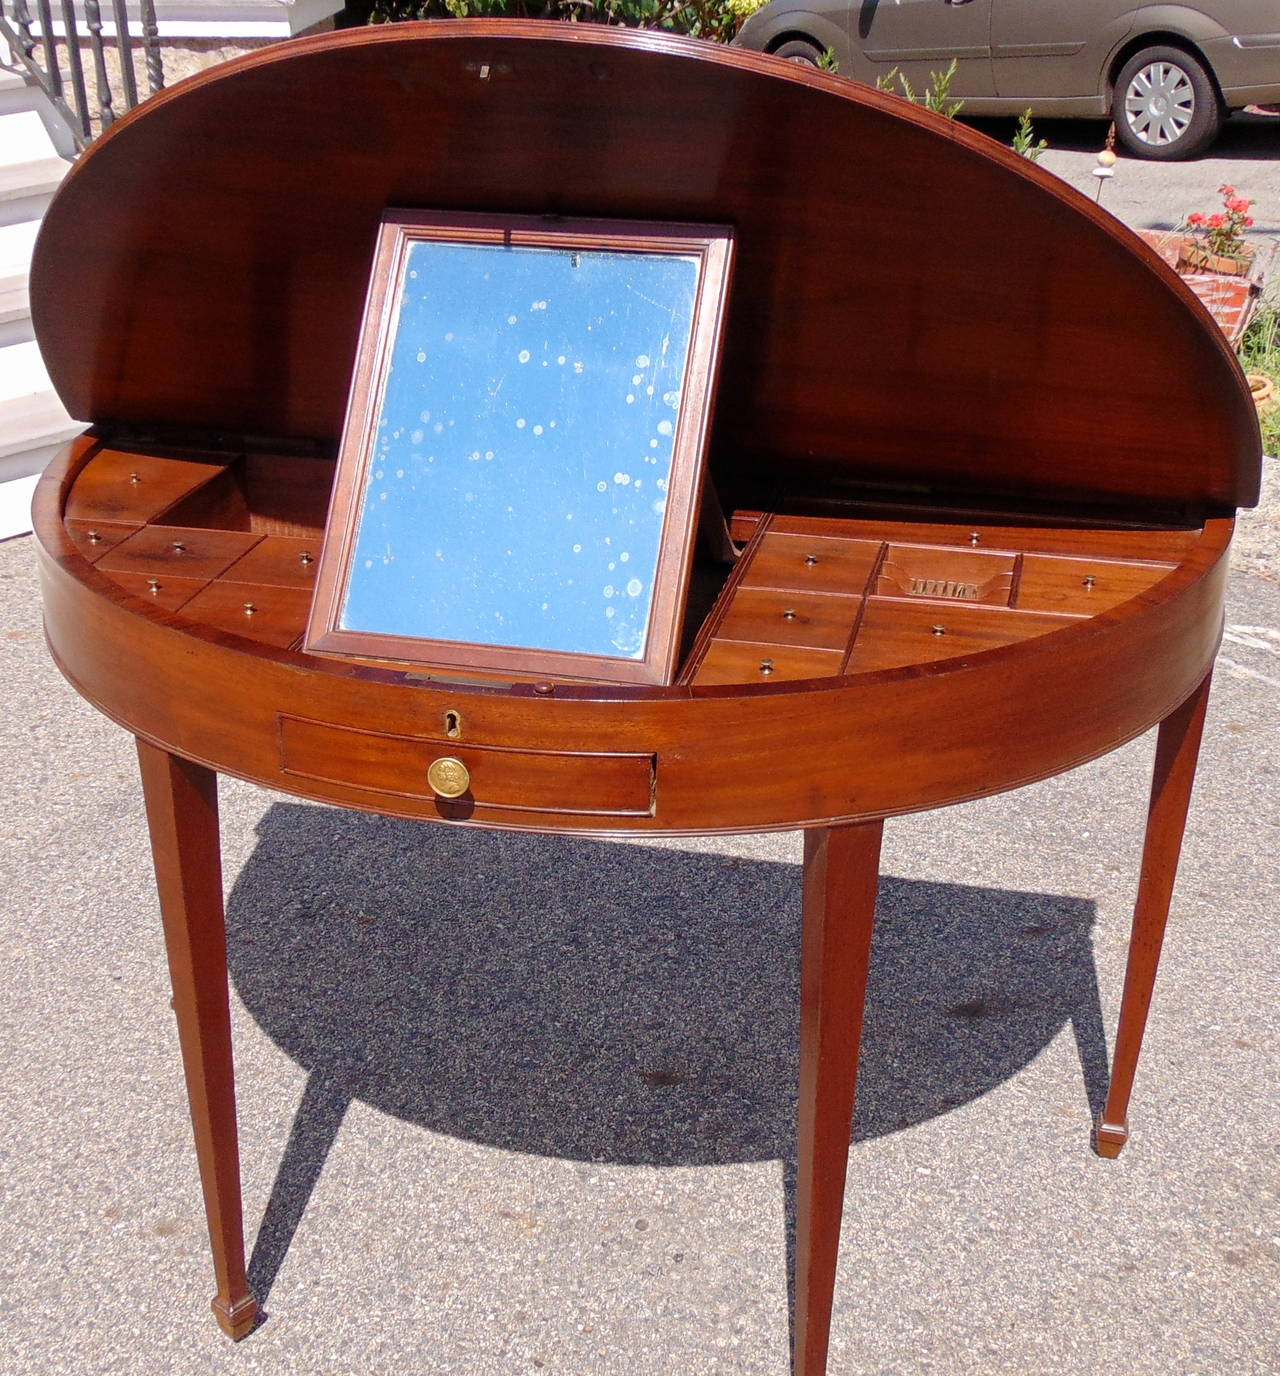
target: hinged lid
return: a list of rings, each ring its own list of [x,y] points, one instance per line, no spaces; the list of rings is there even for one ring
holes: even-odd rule
[[[283,44],[207,72],[152,99],[101,137],[66,179],[47,216],[32,273],[33,316],[54,383],[73,416],[101,424],[335,442],[342,423],[376,228],[387,206],[729,224],[739,246],[712,442],[712,471],[728,505],[746,504],[763,491],[805,498],[863,486],[1054,504],[1090,502],[1219,510],[1256,501],[1260,449],[1256,418],[1235,358],[1194,298],[1147,247],[1063,182],[977,133],[853,82],[740,50],[596,26],[470,21],[373,27]]]

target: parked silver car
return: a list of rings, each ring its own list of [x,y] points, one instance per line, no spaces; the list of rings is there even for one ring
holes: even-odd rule
[[[1251,104],[1280,102],[1280,0],[1194,0],[1185,4],[1133,4],[1133,0],[833,0],[773,0],[745,22],[736,44],[818,66],[829,49],[840,73],[871,84],[896,67],[919,92],[956,58],[951,95],[964,101],[965,115],[1019,114],[1029,107],[1036,116],[1113,117],[1122,145],[1142,158],[1171,159],[1195,156],[1215,138],[1228,112]]]

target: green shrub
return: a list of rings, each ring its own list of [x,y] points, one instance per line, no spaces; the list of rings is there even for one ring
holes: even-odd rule
[[[875,84],[877,89],[888,94],[899,95],[913,103],[921,104],[924,108],[949,118],[954,118],[963,108],[963,101],[954,99],[950,96],[950,87],[957,71],[958,61],[953,58],[947,69],[941,72],[931,72],[929,83],[923,92],[918,94],[904,73],[896,66],[888,72],[877,77]]]
[[[1240,360],[1247,372],[1268,377],[1280,388],[1280,293],[1270,293],[1261,303],[1245,333],[1239,349]],[[1280,455],[1280,403],[1274,403],[1262,410],[1261,419],[1264,452],[1273,455]]]
[[[375,23],[437,18],[527,18],[610,24],[667,31],[726,42],[734,36],[744,20],[763,5],[766,0],[543,0],[542,4],[535,0],[373,0],[368,17]]]

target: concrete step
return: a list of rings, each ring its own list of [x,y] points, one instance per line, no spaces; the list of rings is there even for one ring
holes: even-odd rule
[[[21,342],[0,348],[0,540],[30,531],[30,499],[38,475],[62,445],[83,430],[84,426],[70,418],[52,388],[35,342]]]
[[[30,533],[32,526],[30,515],[31,504],[35,488],[39,480],[39,473],[7,481],[0,481],[0,541]]]
[[[70,418],[51,386],[36,344],[31,341],[0,348],[0,460],[31,449],[67,439],[80,432],[83,426]]]
[[[6,325],[15,325],[29,320],[28,278],[33,247],[40,223],[38,218],[0,226],[0,331]],[[0,332],[0,344],[17,341],[6,339]]]
[[[33,110],[38,113],[57,153],[69,160],[77,155],[76,141],[66,119],[58,113],[44,92],[34,81],[29,79],[4,40],[0,37],[0,114]],[[43,47],[38,45],[35,54],[36,61],[42,64],[44,60]]]
[[[23,110],[0,115],[0,226],[38,218],[68,170],[69,163],[58,155],[39,114],[33,110]]]
[[[0,540],[29,531],[30,498],[39,474],[61,445],[84,428],[69,417],[53,391],[32,334],[27,290],[31,253],[44,209],[69,167],[52,140],[46,123],[53,116],[42,94],[14,71],[0,69]]]
[[[29,506],[36,478],[61,445],[82,431],[84,426],[70,418],[51,387],[35,342],[24,342],[0,348],[0,540],[30,531]]]

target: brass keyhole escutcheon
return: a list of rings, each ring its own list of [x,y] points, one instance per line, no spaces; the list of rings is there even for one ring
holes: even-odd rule
[[[462,735],[462,718],[459,712],[451,709],[444,713],[444,730],[447,737],[451,739],[459,739]]]
[[[469,771],[463,762],[455,757],[446,757],[437,758],[428,768],[427,775],[428,782],[437,796],[450,799],[460,797],[470,789]]]
[[[782,615],[783,619],[790,621],[795,620],[797,615],[795,608],[787,608],[783,610]]]

